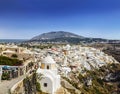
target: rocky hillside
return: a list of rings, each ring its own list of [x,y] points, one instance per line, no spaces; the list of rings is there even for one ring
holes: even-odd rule
[[[68,90],[69,94],[120,94],[120,75],[119,77],[120,71],[120,64],[109,64],[106,66],[102,66],[99,70],[97,69],[91,70],[93,71],[84,70],[84,74],[82,74],[78,71],[70,72],[68,76],[67,77],[65,76],[62,77],[65,81],[62,81],[62,86]],[[67,84],[68,84],[66,87],[65,82],[66,80]],[[73,86],[72,88],[69,86]]]

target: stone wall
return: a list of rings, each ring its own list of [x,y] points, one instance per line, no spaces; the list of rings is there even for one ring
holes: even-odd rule
[[[23,81],[22,79],[21,81],[20,81],[13,86],[10,90],[10,94],[24,94],[25,90],[24,92]]]

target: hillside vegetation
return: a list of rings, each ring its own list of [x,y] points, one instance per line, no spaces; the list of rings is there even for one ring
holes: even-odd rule
[[[0,65],[6,65],[15,66],[19,66],[23,64],[23,62],[21,60],[9,58],[10,57],[0,56]]]
[[[77,94],[120,94],[120,75],[119,77],[120,73],[120,64],[109,64],[111,65],[101,67],[99,70],[97,69],[91,71],[85,70],[85,71],[84,75],[79,72],[80,71],[75,72],[71,72],[69,75],[69,77],[63,77],[63,79],[65,79],[69,83],[76,88],[76,90],[72,90],[64,86],[62,87],[64,87],[71,93],[69,94],[74,94],[72,93]],[[74,91],[79,90],[80,92],[81,93],[77,93]],[[90,82],[91,80],[91,84]]]

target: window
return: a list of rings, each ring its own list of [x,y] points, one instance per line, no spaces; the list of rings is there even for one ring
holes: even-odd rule
[[[5,54],[7,53],[2,53]]]
[[[47,83],[44,83],[44,87],[47,87]]]
[[[49,66],[47,64],[47,69],[49,69]]]
[[[17,49],[14,50],[17,52]]]

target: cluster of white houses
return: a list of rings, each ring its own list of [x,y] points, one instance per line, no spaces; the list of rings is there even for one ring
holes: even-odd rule
[[[1,66],[0,69],[0,76],[2,73],[2,69],[8,68],[11,72],[11,70],[17,71],[17,72],[16,76],[25,74],[31,67],[29,67],[30,62],[36,62],[36,58],[37,60],[37,64],[39,61],[39,65],[38,68],[36,72],[38,76],[38,77],[42,77],[42,79],[37,79],[41,86],[42,91],[50,94],[54,94],[60,87],[60,75],[62,75],[67,76],[69,72],[76,70],[82,71],[83,67],[84,68],[88,70],[91,70],[92,67],[97,68],[104,65],[108,63],[119,63],[112,57],[107,55],[101,51],[90,47],[81,47],[80,45],[74,46],[66,45],[68,46],[53,47],[49,49],[44,49],[42,50],[38,49],[34,49],[31,53],[31,51],[25,48],[14,46],[0,46],[1,55],[8,56],[6,57],[10,57],[14,54],[16,54],[18,59],[21,60],[25,61],[24,62],[23,66]]]

